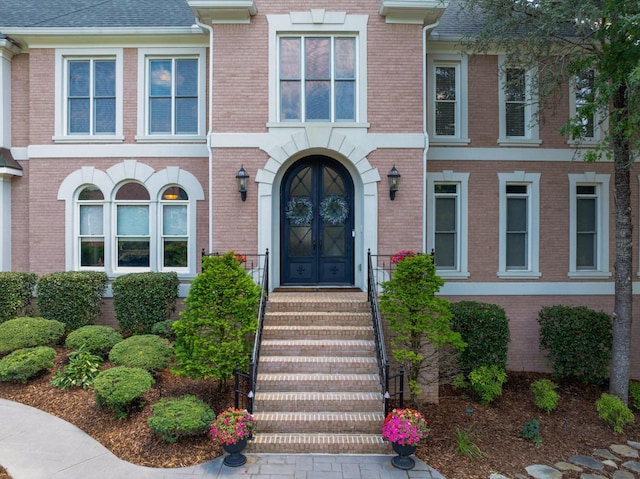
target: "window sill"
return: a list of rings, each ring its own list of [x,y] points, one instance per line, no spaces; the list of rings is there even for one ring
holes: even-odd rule
[[[594,139],[585,140],[587,139],[581,141],[571,140],[567,141],[568,145],[574,148],[579,148],[592,149],[597,147],[599,143],[600,140]]]
[[[579,279],[600,278],[608,278],[612,276],[611,272],[607,271],[571,271],[568,273],[568,277],[574,279]]]
[[[502,279],[530,279],[534,278],[535,279],[539,278],[543,275],[538,271],[499,271],[497,274],[498,277]]]
[[[471,143],[471,140],[468,138],[449,138],[429,136],[429,144],[435,146],[465,146]]]
[[[344,122],[330,122],[328,121],[324,122],[320,121],[316,122],[291,122],[270,122],[266,124],[266,128],[280,128],[284,129],[289,128],[293,129],[302,128],[326,127],[335,128],[370,128],[370,123]]]
[[[142,136],[136,136],[135,141],[139,143],[206,143],[206,136],[188,135],[144,135]]]
[[[497,143],[501,146],[513,146],[520,147],[524,146],[529,147],[536,147],[542,145],[542,140],[538,139],[516,138],[498,138]]]
[[[122,135],[79,135],[75,136],[53,136],[52,139],[55,143],[120,143],[124,142],[125,137]]]
[[[470,277],[470,273],[465,271],[438,270],[436,270],[436,272],[439,276],[443,278],[460,279],[465,279],[469,277]]]

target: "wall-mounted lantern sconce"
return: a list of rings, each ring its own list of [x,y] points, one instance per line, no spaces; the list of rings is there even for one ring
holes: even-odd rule
[[[395,195],[398,190],[399,181],[401,176],[400,174],[394,165],[387,175],[389,184],[390,199],[392,202],[395,198]]]
[[[247,186],[249,175],[242,166],[236,175],[236,177],[238,188],[239,193],[240,191],[242,201],[246,201],[247,190]]]

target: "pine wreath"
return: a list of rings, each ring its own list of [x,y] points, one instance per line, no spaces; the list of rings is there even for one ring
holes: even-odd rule
[[[325,223],[328,223],[332,225],[343,225],[349,214],[348,204],[343,198],[337,195],[331,195],[324,198],[320,205],[320,215]]]
[[[313,204],[308,198],[298,197],[290,200],[287,204],[285,214],[290,223],[295,226],[310,226],[312,221],[313,213]]]

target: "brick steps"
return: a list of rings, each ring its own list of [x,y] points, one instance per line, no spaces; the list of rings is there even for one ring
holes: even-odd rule
[[[387,454],[391,452],[390,444],[382,439],[380,430],[383,419],[383,403],[366,294],[359,292],[279,292],[271,293],[265,320],[254,403],[254,415],[258,423],[258,430],[248,447],[250,452],[271,453]]]

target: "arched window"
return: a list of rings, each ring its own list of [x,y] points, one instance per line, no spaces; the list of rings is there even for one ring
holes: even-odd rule
[[[149,193],[143,185],[133,182],[122,184],[115,196],[116,220],[116,233],[115,237],[116,245],[116,268],[150,268],[150,230]]]
[[[172,269],[188,268],[188,256],[189,242],[188,227],[189,223],[188,210],[188,196],[184,189],[178,186],[171,186],[165,189],[161,197],[160,205],[161,233],[160,245],[161,251],[160,255],[163,269]]]
[[[78,214],[79,223],[78,230],[78,243],[77,250],[79,253],[79,264],[81,268],[104,268],[105,262],[104,211],[104,196],[101,190],[95,185],[90,185],[85,187],[79,192],[77,200]]]

